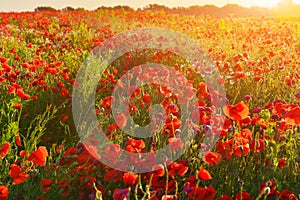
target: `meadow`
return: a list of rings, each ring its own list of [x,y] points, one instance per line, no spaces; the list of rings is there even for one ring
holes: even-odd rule
[[[11,199],[68,199],[161,200],[182,199],[207,200],[211,199],[226,200],[276,199],[295,200],[300,199],[300,18],[294,17],[216,18],[208,16],[188,16],[163,12],[112,10],[99,9],[94,11],[46,11],[15,13],[0,13],[0,196],[0,200]],[[225,88],[224,95],[220,94],[184,58],[166,50],[154,49],[135,50],[120,56],[107,67],[98,81],[92,112],[96,114],[99,124],[112,144],[105,149],[108,157],[99,159],[89,146],[102,147],[96,137],[84,138],[78,134],[78,128],[73,116],[75,108],[72,102],[77,72],[95,47],[105,44],[106,40],[123,32],[147,27],[168,29],[181,33],[198,42],[220,74],[214,83]],[[143,80],[156,80],[158,82],[127,88],[130,97],[127,101],[129,109],[115,115],[111,110],[118,98],[113,97],[113,90],[118,86],[124,88],[119,79],[129,72],[146,73],[147,69],[140,67],[148,63],[156,63],[168,66],[177,73],[171,74],[164,71],[166,84],[173,85],[172,78],[186,77],[190,86],[182,93],[173,94],[170,88],[159,84],[161,74],[150,70]],[[105,159],[112,163],[122,160],[124,165],[136,162],[134,158],[124,158],[124,151],[138,155],[147,152],[149,157],[168,143],[170,152],[178,150],[188,145],[186,151],[177,159],[172,160],[172,154],[146,172],[122,171],[121,166],[111,167],[102,163],[100,159]],[[147,138],[130,137],[124,129],[129,123],[128,116],[137,124],[144,127],[155,119],[162,124],[157,128],[154,136]],[[195,92],[196,103],[189,109],[192,121],[184,121],[181,117],[190,92]],[[149,114],[153,104],[159,104],[165,111],[165,119],[159,121],[157,116]],[[183,140],[185,132],[194,136],[187,145]],[[214,146],[207,146],[204,142],[206,137],[216,141]],[[217,110],[215,105],[222,105],[220,99],[224,99],[224,105]],[[188,130],[180,129],[185,123],[189,126]]]

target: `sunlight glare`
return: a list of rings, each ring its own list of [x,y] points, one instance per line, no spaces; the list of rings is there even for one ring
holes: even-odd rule
[[[272,8],[273,6],[273,8],[277,6],[277,4],[281,1],[279,0],[267,0],[263,2],[265,3],[265,5],[270,8]]]

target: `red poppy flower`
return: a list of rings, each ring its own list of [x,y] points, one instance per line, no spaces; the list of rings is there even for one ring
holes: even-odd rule
[[[197,200],[204,200],[205,190],[204,188],[196,187],[191,187],[193,188],[189,188],[188,197],[189,195],[190,199],[195,199],[195,196]]]
[[[69,117],[67,115],[63,114],[61,114],[60,119],[61,122],[63,123],[68,120]]]
[[[216,149],[217,149],[217,151],[221,153],[223,158],[226,160],[230,160],[232,157],[233,152],[232,143],[231,145],[232,141],[227,141],[221,142],[223,141],[218,141]]]
[[[282,190],[279,195],[279,198],[285,200],[298,200],[297,196],[296,195],[293,191],[287,190]]]
[[[120,145],[116,144],[110,144],[108,145],[103,149],[103,153],[101,155],[101,159],[102,159],[109,163],[115,163],[119,158],[122,154],[121,150]]]
[[[284,168],[286,165],[286,159],[282,158],[280,160],[279,158],[278,167],[280,168]]]
[[[126,185],[131,186],[137,183],[138,177],[138,175],[134,173],[130,172],[126,172],[128,173],[124,173],[123,177],[123,181]]]
[[[7,80],[7,79],[0,76],[0,82],[6,82]],[[1,75],[1,74],[0,73],[0,75]]]
[[[152,190],[160,190],[160,189],[165,187],[166,186],[166,182],[165,178],[156,176],[153,176],[151,180],[152,180],[152,183],[151,184]],[[149,184],[150,184],[150,178],[148,178],[147,180],[146,178],[146,183]],[[168,186],[170,186],[169,184]],[[169,183],[170,185],[170,182]]]
[[[65,197],[70,195],[69,188],[70,187],[69,182],[67,179],[62,179],[64,180],[57,181],[57,184],[60,189],[61,189],[61,193],[60,194]]]
[[[107,97],[103,100],[101,100],[100,105],[105,108],[108,109],[110,109],[112,104],[115,100],[116,99],[112,96],[109,96]]]
[[[7,186],[1,185],[0,186],[0,199],[3,200],[7,200],[8,198],[9,191]]]
[[[277,189],[276,184],[277,183],[273,180],[269,180],[269,181],[264,182],[261,184],[259,190],[260,188],[260,192],[264,192],[265,188],[268,187],[270,188],[270,190],[268,194],[266,195],[269,196],[276,196]]]
[[[65,88],[63,88],[60,92],[62,96],[69,97],[70,96],[68,90]]]
[[[192,183],[190,184],[194,186],[196,185],[197,178],[196,180],[196,175],[193,175],[193,176],[186,178],[186,182]]]
[[[249,193],[245,192],[240,192],[236,194],[236,200],[251,200],[251,197]]]
[[[17,95],[21,98],[25,100],[26,100],[30,99],[30,95],[24,93],[23,89],[17,89],[16,92]]]
[[[42,146],[40,146],[36,151],[32,152],[28,159],[28,161],[32,161],[36,166],[45,166],[46,164],[46,159],[48,155],[48,151],[47,151],[46,147]]]
[[[19,153],[21,158],[25,158],[23,157],[28,156],[28,152],[24,150],[21,150],[20,153]]]
[[[91,157],[89,153],[90,152],[88,152],[85,150],[79,154],[77,158],[78,165],[79,164],[81,165],[87,163],[89,160],[90,162]]]
[[[44,178],[42,178],[40,182],[40,189],[44,189],[43,190],[45,193],[48,192],[53,182],[52,180]]]
[[[205,123],[207,119],[207,116],[205,112],[205,107],[200,106],[200,107],[192,112],[192,116],[193,122],[201,124]]]
[[[66,157],[70,155],[75,155],[77,153],[77,149],[74,147],[70,147],[72,148],[69,148],[65,151],[64,156]]]
[[[199,82],[198,88],[199,92],[198,93],[198,98],[204,98],[208,96],[209,95],[207,85],[205,83],[201,82],[200,84]]]
[[[9,50],[9,53],[14,54],[16,54],[16,51],[14,46],[13,48]]]
[[[242,130],[234,135],[236,136],[234,137],[241,137],[247,139],[251,139],[252,135],[252,131],[248,129],[244,129]]]
[[[182,164],[183,163],[178,163],[174,162],[170,165],[169,166],[169,175],[173,177],[177,175],[184,176],[188,170],[188,167]]]
[[[213,188],[215,187],[209,186],[205,188],[205,194],[203,200],[214,200],[214,198],[216,194],[216,190]]]
[[[238,139],[233,139],[231,140],[235,142],[235,143],[233,147],[234,153],[234,155],[240,157],[240,156],[248,154],[250,152],[250,148],[249,141],[247,139],[241,138],[236,138]]]
[[[300,107],[296,107],[292,109],[286,113],[285,118],[286,122],[291,125],[296,125],[300,124]]]
[[[252,140],[250,144],[250,149],[254,152],[258,153],[262,151],[265,147],[265,143],[263,139],[254,139],[256,140]]]
[[[222,197],[217,198],[217,200],[232,200],[232,197],[229,196],[224,194],[225,195],[220,196]]]
[[[221,159],[221,155],[217,153],[211,152],[206,152],[205,151],[204,156],[202,159],[203,161],[211,166],[215,165],[213,164],[217,164],[219,163]]]
[[[213,179],[212,178],[212,177],[210,173],[205,169],[201,167],[198,173],[198,178],[205,181]]]
[[[184,145],[182,141],[181,142],[181,138],[170,138],[169,137],[168,142],[170,146],[170,150],[171,152],[177,150],[177,149],[181,149],[183,146]]]
[[[17,146],[22,146],[21,139],[19,135],[16,135],[15,137]]]
[[[40,195],[35,199],[40,200],[46,200],[45,196],[44,195]]]
[[[7,142],[3,144],[2,145],[0,149],[0,158],[3,159],[8,153],[10,149],[10,144],[11,143]]]
[[[3,63],[7,63],[9,61],[4,57],[0,57],[0,62]]]
[[[223,108],[223,110],[226,116],[233,120],[239,121],[237,120],[242,120],[247,117],[249,113],[249,109],[247,105],[246,105],[243,101],[239,103],[234,105],[228,105]]]
[[[214,188],[211,186],[207,186],[209,187],[203,188],[198,187],[186,188],[188,192],[187,192],[190,199],[205,200],[213,200],[215,196],[216,192]]]
[[[109,171],[104,175],[104,180],[108,182],[117,182],[121,180],[122,180],[123,174],[124,173],[115,169],[113,169]]]
[[[179,110],[178,106],[174,104],[169,104],[171,105],[168,105],[165,109],[167,116],[169,116],[171,114],[177,117],[179,117]]]
[[[129,190],[128,188],[122,189],[117,188],[117,189],[114,190],[113,197],[114,200],[123,200],[128,198]]]
[[[20,184],[26,181],[28,178],[29,177],[28,174],[22,172],[19,166],[15,164],[12,164],[11,167],[11,169],[9,173],[10,177],[13,178],[13,184]]]
[[[62,88],[60,87],[64,87],[64,83],[62,82],[58,82],[57,85],[57,87]]]
[[[147,93],[146,92],[143,96],[143,101],[146,103],[151,103],[151,98],[149,94]]]
[[[130,138],[129,137],[126,149],[126,151],[133,152],[142,152],[142,149],[144,149],[146,145],[145,144],[143,140],[142,139],[138,140],[137,140]]]
[[[121,129],[125,127],[127,123],[127,119],[125,115],[122,113],[118,113],[116,116],[115,121],[119,128],[121,128]]]
[[[22,104],[20,103],[16,103],[16,105],[15,103],[13,107],[16,109],[21,109],[22,108]]]
[[[175,116],[171,119],[170,117],[166,119],[165,124],[165,129],[163,133],[163,134],[168,135],[171,137],[174,137],[175,135],[175,130],[179,129],[181,125],[181,121]]]
[[[152,170],[156,176],[160,177],[164,176],[165,173],[164,166],[160,164],[158,165],[154,165],[152,168]]]

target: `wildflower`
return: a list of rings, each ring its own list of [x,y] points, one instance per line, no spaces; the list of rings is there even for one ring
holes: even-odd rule
[[[115,169],[113,169],[109,171],[104,175],[104,180],[108,182],[117,182],[121,180],[122,180],[123,174],[124,173]]]
[[[286,122],[291,125],[296,125],[300,124],[300,107],[296,107],[292,109],[286,113],[285,118]]]
[[[229,196],[225,194],[220,197],[216,199],[218,200],[232,200],[232,197]]]
[[[206,152],[205,151],[204,156],[202,159],[203,161],[211,166],[212,166],[219,163],[221,159],[221,155],[217,153],[211,152]]]
[[[127,123],[127,119],[125,115],[122,113],[118,113],[116,116],[115,121],[119,128],[121,128],[121,129],[125,127]]]
[[[284,168],[286,165],[286,159],[282,158],[280,160],[279,158],[278,167],[280,168]]]
[[[22,108],[22,104],[20,103],[16,103],[16,105],[15,103],[13,107],[16,109],[21,109]]]
[[[279,195],[279,198],[285,200],[298,200],[297,196],[296,195],[293,191],[287,190],[282,190]]]
[[[52,180],[44,178],[42,178],[40,182],[40,188],[44,190],[42,191],[46,192],[44,193],[48,192],[53,182]]]
[[[250,147],[248,139],[240,138],[238,138],[234,140],[235,143],[233,147],[234,153],[234,155],[240,157],[240,156],[248,154],[250,151]]]
[[[22,146],[21,139],[19,135],[16,135],[15,138],[16,141],[15,141],[17,145],[18,146]]]
[[[78,156],[77,159],[78,164],[79,164],[81,165],[86,163],[91,160],[91,157],[88,151],[84,149]]]
[[[24,93],[23,89],[17,89],[16,92],[17,95],[21,98],[25,100],[28,100],[30,97],[30,95]]]
[[[143,101],[146,103],[151,103],[151,98],[149,94],[147,93],[146,92],[143,96]]]
[[[32,161],[36,166],[45,166],[46,164],[46,159],[48,155],[48,151],[47,151],[46,147],[42,146],[40,146],[36,151],[32,152],[28,159],[28,161]]]
[[[10,177],[13,178],[13,184],[20,184],[26,181],[28,178],[29,177],[28,174],[22,172],[21,168],[17,165],[16,164],[12,164],[11,167],[11,169],[9,173]]]
[[[203,199],[206,200],[213,200],[216,194],[216,192],[214,188],[215,187],[209,186],[205,188],[205,194]]]
[[[259,190],[260,188],[260,192],[264,192],[262,193],[266,192],[265,190],[268,186],[270,190],[269,191],[267,195],[268,196],[276,196],[276,183],[275,181],[271,179],[271,180],[264,182],[261,184]]]
[[[169,166],[169,175],[173,177],[177,175],[184,176],[188,170],[188,167],[182,164],[183,163],[178,163],[174,162],[170,165]]]
[[[256,140],[252,140],[250,143],[250,149],[254,152],[258,153],[262,151],[265,147],[265,143],[263,139],[254,139]]]
[[[7,142],[3,144],[2,145],[0,149],[0,158],[3,159],[8,153],[10,149],[10,144],[11,143]]]
[[[183,146],[184,145],[180,138],[169,138],[168,141],[170,146],[170,150],[171,152],[178,149],[181,149]]]
[[[249,113],[249,109],[247,105],[243,102],[240,102],[240,103],[233,105],[228,105],[223,108],[223,110],[226,116],[233,120],[242,120],[247,117]]]
[[[60,119],[61,122],[63,123],[68,120],[69,117],[67,115],[63,114],[61,114]]]
[[[198,173],[198,178],[205,181],[210,180],[212,179],[211,174],[205,169],[201,167]]]
[[[117,189],[114,190],[113,197],[114,200],[123,200],[128,198],[129,190],[128,188],[122,189],[117,188]]]
[[[126,151],[133,152],[142,152],[145,147],[145,144],[143,140],[141,139],[142,140],[137,140],[130,138],[129,137],[126,149]]]
[[[245,192],[240,192],[236,194],[236,200],[251,200],[251,197],[249,193]]]
[[[152,168],[152,170],[156,176],[160,177],[164,176],[165,172],[163,165],[159,164],[160,165],[154,165]]]
[[[126,185],[131,186],[137,183],[138,177],[138,175],[131,172],[126,172],[128,173],[124,173],[123,177],[123,181]]]
[[[9,191],[7,186],[1,185],[0,186],[0,200],[7,200],[8,198]]]

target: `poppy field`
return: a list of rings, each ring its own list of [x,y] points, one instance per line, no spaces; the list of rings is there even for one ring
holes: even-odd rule
[[[242,200],[263,199],[296,200],[300,197],[300,18],[286,17],[236,18],[232,17],[218,18],[207,16],[192,16],[157,12],[116,9],[100,9],[93,11],[41,11],[17,13],[0,13],[0,200],[11,199],[35,199],[162,200],[211,200]],[[162,48],[136,49],[126,52],[110,62],[97,81],[92,107],[83,113],[74,104],[74,91],[78,88],[89,90],[89,81],[78,83],[76,77],[80,69],[97,46],[113,49],[106,41],[126,31],[147,30],[155,27],[183,34],[199,44],[218,73],[218,77],[211,76],[208,81],[202,75],[211,73],[204,62],[197,67],[175,52],[189,52],[192,48],[187,44],[174,52]],[[105,136],[112,143],[104,145],[103,140],[96,135],[80,135],[74,111],[83,116],[88,112],[94,113]],[[148,137],[135,137],[129,134],[131,122],[153,130],[155,134]],[[170,36],[157,38],[159,44],[167,44]],[[150,62],[169,67],[146,68]],[[126,92],[127,99],[118,96],[113,91]],[[164,149],[165,156],[159,158],[155,152]],[[138,86],[131,85],[142,81],[149,83]],[[135,44],[146,38],[142,33]],[[88,119],[79,125],[86,126],[90,123]],[[122,44],[122,40],[114,41],[114,45]],[[186,113],[190,116],[189,120],[182,117]],[[177,86],[178,91],[172,91],[172,86]],[[98,155],[97,149],[102,149],[102,154]],[[188,105],[192,97],[196,100]],[[178,158],[176,153],[183,149]],[[223,86],[223,91],[216,89]],[[160,105],[158,110],[154,105]]]

